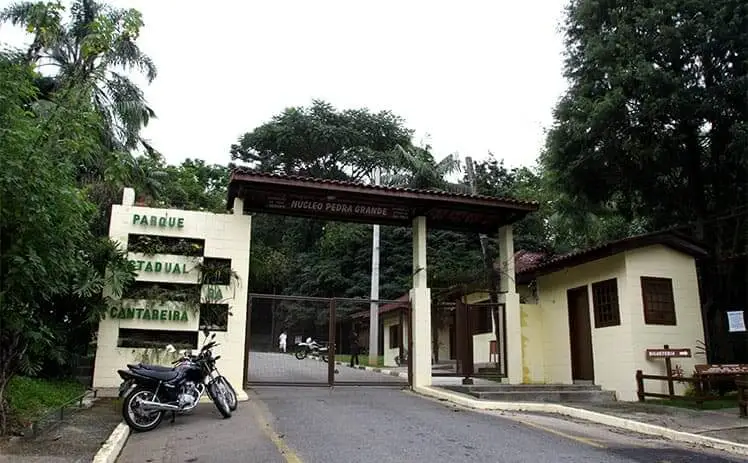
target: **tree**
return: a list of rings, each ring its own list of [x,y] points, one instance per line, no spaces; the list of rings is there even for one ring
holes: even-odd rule
[[[38,115],[30,111],[27,102],[36,98],[33,70],[15,55],[0,54],[0,163],[0,266],[2,278],[0,293],[0,434],[6,431],[7,409],[4,392],[9,380],[17,373],[37,373],[46,361],[66,362],[69,352],[65,349],[84,323],[95,322],[106,307],[109,299],[101,297],[103,287],[109,284],[115,294],[133,277],[124,255],[107,239],[93,237],[89,224],[96,210],[76,184],[74,159],[97,156],[101,147],[97,138],[100,121],[92,108],[76,99],[58,102],[52,114]],[[72,305],[58,304],[62,299],[76,302]],[[75,91],[63,94],[77,95]]]
[[[708,318],[716,322],[713,307],[744,306],[748,297],[744,289],[746,281],[746,209],[735,205],[745,205],[748,198],[748,89],[746,51],[748,47],[748,5],[738,0],[697,1],[693,0],[658,0],[642,3],[607,1],[573,0],[567,10],[565,27],[566,49],[565,74],[571,85],[555,110],[556,122],[548,137],[547,148],[541,163],[566,195],[618,213],[629,223],[638,222],[642,228],[653,229],[686,225],[686,229],[712,247],[712,257],[701,264],[702,293]],[[722,348],[721,357],[736,357],[738,353],[729,346]],[[742,358],[748,356],[748,341],[740,349]]]
[[[410,146],[411,130],[405,128],[401,118],[387,111],[372,113],[367,109],[354,109],[338,111],[328,103],[316,99],[310,107],[300,107],[288,108],[268,122],[241,136],[238,144],[231,145],[232,159],[239,159],[262,171],[333,179],[359,181],[369,176],[375,167],[386,168],[393,164],[393,151],[398,144],[404,146]]]
[[[144,74],[149,83],[157,76],[156,67],[150,58],[140,50],[136,42],[143,24],[140,12],[134,9],[119,9],[91,0],[75,0],[70,10],[70,23],[62,24],[63,6],[58,2],[27,2],[15,3],[0,12],[0,20],[23,26],[35,37],[25,57],[29,63],[53,67],[56,72],[52,79],[43,80],[51,92],[64,87],[67,82],[74,82],[76,86],[91,86],[91,103],[103,122],[100,131],[104,144],[114,151],[128,150],[147,143],[140,138],[140,131],[155,114],[146,103],[142,92],[123,71],[135,70]]]

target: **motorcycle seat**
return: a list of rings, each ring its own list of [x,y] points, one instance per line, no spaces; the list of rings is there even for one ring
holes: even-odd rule
[[[176,370],[170,370],[172,369],[166,371],[138,368],[131,370],[135,373],[142,376],[161,381],[168,382],[173,380],[177,378],[180,374],[180,372]]]
[[[138,364],[127,364],[127,367],[132,370],[142,369],[146,370],[159,371],[170,371],[174,370],[174,368],[166,366],[151,364],[136,363]]]

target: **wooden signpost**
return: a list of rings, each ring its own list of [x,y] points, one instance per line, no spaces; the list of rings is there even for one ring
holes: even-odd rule
[[[666,373],[668,388],[668,392],[671,397],[675,395],[671,359],[674,358],[692,358],[691,349],[685,348],[671,349],[667,344],[661,349],[647,349],[646,354],[648,359],[654,359],[665,358]]]

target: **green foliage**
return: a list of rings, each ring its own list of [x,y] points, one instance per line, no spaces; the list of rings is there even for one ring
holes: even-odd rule
[[[372,113],[366,109],[355,109],[338,111],[329,103],[315,100],[310,107],[300,107],[288,108],[268,122],[243,135],[237,144],[231,146],[232,159],[240,159],[263,171],[327,178],[361,180],[367,177],[375,167],[388,168],[394,163],[396,145],[409,146],[411,131],[405,128],[401,118],[387,111]]]
[[[58,407],[80,396],[86,391],[82,384],[72,381],[48,380],[19,376],[15,376],[9,383],[7,387],[7,397],[13,420],[23,425],[28,425],[30,421],[36,419],[53,408]]]
[[[73,86],[89,89],[88,100],[100,118],[101,126],[98,131],[104,144],[111,149],[123,151],[134,148],[143,141],[139,137],[140,130],[156,114],[147,106],[142,92],[123,71],[139,71],[151,82],[156,76],[156,67],[148,56],[141,52],[136,43],[140,29],[143,24],[141,14],[135,9],[119,9],[91,0],[75,0],[70,8],[69,21],[63,24],[62,13],[64,9],[59,3],[23,2],[12,4],[0,13],[0,20],[26,26],[29,33],[33,34],[33,42],[25,56],[30,64],[42,62],[55,68],[54,78],[60,87]]]
[[[203,245],[193,240],[182,238],[144,235],[131,236],[128,242],[128,252],[140,253],[151,256],[157,254],[168,254],[190,256],[199,256],[203,254]]]
[[[540,158],[547,177],[557,188],[561,202],[552,223],[557,230],[585,229],[585,241],[595,241],[676,226],[707,244],[712,252],[710,260],[699,263],[700,286],[710,333],[712,354],[727,361],[748,357],[748,336],[738,343],[713,343],[727,336],[721,312],[732,306],[744,307],[746,303],[748,228],[746,204],[748,198],[748,64],[744,55],[748,47],[748,4],[738,0],[659,0],[635,3],[588,0],[572,0],[567,10],[565,29],[566,49],[565,75],[571,84],[555,110],[556,121],[548,136],[546,152]]]
[[[7,381],[18,371],[28,374],[36,374],[46,362],[62,365],[70,354],[69,347],[82,330],[88,334],[90,327],[111,301],[101,297],[103,286],[111,284],[115,294],[133,277],[124,255],[108,239],[94,236],[89,225],[97,210],[76,183],[76,160],[94,158],[100,150],[97,134],[100,127],[98,116],[86,103],[85,91],[70,87],[59,94],[53,111],[36,114],[25,102],[35,97],[34,72],[18,56],[2,54],[0,58],[0,165],[0,265],[3,269],[0,299],[0,433],[5,429],[5,409],[2,392]]]

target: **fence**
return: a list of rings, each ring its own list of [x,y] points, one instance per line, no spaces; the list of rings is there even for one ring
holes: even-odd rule
[[[33,437],[36,437],[44,431],[48,429],[52,426],[63,421],[65,416],[66,409],[69,409],[77,404],[76,409],[82,409],[84,405],[84,400],[87,398],[95,399],[97,396],[97,390],[93,389],[88,389],[82,394],[60,405],[55,407],[33,420],[30,425],[31,433]]]
[[[706,401],[722,399],[721,397],[707,394],[705,392],[704,384],[709,381],[708,377],[700,375],[695,377],[686,377],[670,375],[651,375],[645,374],[640,370],[636,370],[636,376],[638,401],[643,402],[648,397],[667,399],[671,400],[675,399],[695,402],[700,408]],[[668,394],[649,392],[645,392],[644,380],[666,381],[668,386]],[[674,384],[677,382],[682,382],[694,384],[695,394],[691,396],[680,395],[676,395],[674,391]]]

